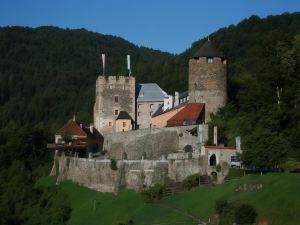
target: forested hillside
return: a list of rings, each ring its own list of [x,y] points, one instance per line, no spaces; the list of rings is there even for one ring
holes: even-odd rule
[[[38,190],[32,187],[38,177],[49,172],[49,166],[51,162],[51,153],[44,148],[47,140],[51,138],[55,130],[74,114],[87,122],[91,121],[94,101],[95,80],[102,71],[100,57],[101,53],[107,53],[107,75],[126,75],[126,53],[132,56],[132,74],[136,77],[138,82],[157,82],[162,88],[171,93],[176,90],[182,91],[187,89],[188,67],[188,60],[197,49],[204,43],[205,39],[195,42],[190,49],[179,55],[174,55],[136,46],[121,38],[94,33],[84,30],[68,30],[52,27],[29,28],[19,27],[1,27],[0,32],[0,216],[0,224],[64,224],[69,214],[68,199],[60,189]],[[212,124],[217,124],[220,129],[220,143],[232,145],[236,135],[242,135],[243,159],[246,165],[260,167],[272,167],[281,166],[287,160],[300,160],[300,41],[300,13],[268,17],[264,19],[253,16],[237,24],[221,29],[210,35],[211,41],[229,57],[228,72],[229,104],[214,117]],[[35,217],[30,216],[35,213]]]

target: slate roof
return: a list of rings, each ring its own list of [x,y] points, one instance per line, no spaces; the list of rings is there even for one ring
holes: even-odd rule
[[[161,89],[156,83],[141,83],[137,85],[137,102],[142,102],[159,101],[163,102],[164,98],[165,97],[167,96],[166,92]]]
[[[223,52],[222,52],[215,47],[212,42],[208,40],[193,56],[193,58],[208,57],[215,57],[226,58],[226,57]]]
[[[127,119],[133,121],[132,117],[129,115],[127,111],[120,111],[118,117],[116,118],[117,120],[120,119]]]
[[[184,91],[184,92],[179,93],[179,99],[182,99],[188,96],[189,96],[189,92],[188,91]]]
[[[197,121],[199,118],[201,113],[204,109],[205,108],[205,104],[201,103],[188,103],[184,108],[172,117],[167,121],[167,126],[179,126],[183,125],[184,121]]]

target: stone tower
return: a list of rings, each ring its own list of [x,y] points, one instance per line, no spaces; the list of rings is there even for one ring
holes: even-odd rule
[[[135,89],[136,85],[135,82],[135,78],[131,76],[98,76],[96,83],[96,95],[94,107],[94,120],[95,128],[103,135],[117,131],[116,130],[116,119],[121,111],[125,111],[133,118],[135,118]]]
[[[205,120],[206,122],[210,121],[210,114],[217,112],[219,108],[225,106],[227,99],[227,59],[224,54],[217,49],[212,43],[209,39],[194,55],[189,61],[189,102],[194,103],[205,103]]]

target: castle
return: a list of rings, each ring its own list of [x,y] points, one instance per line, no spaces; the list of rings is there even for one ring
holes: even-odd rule
[[[205,122],[210,121],[210,113],[216,113],[219,108],[225,106],[227,98],[227,57],[221,52],[208,40],[193,56],[189,61],[189,90],[185,96],[176,92],[174,96],[168,94],[164,91],[155,83],[141,84],[136,84],[134,76],[99,76],[96,82],[96,98],[94,108],[94,123],[96,128],[103,134],[121,131],[125,131],[146,128],[152,128],[153,122],[152,118],[159,109],[163,112],[167,110],[171,110],[184,102],[193,103],[201,103],[205,104]],[[127,121],[122,121],[123,124],[118,124],[118,116],[120,112],[128,114]],[[119,125],[123,126],[124,129],[119,127]]]
[[[82,150],[65,151],[69,148],[76,149],[75,143],[83,143],[87,146],[95,146],[94,138],[93,125],[86,129],[92,137],[80,142],[80,133],[84,133],[84,126],[79,124],[74,120],[65,125],[63,130],[73,134],[72,140],[66,148],[65,143],[57,143],[51,147],[56,150],[59,157],[59,169],[54,165],[51,174],[58,175],[58,182],[68,179],[83,185],[99,191],[117,192],[122,185],[138,191],[157,183],[166,184],[167,181],[180,182],[188,176],[194,174],[213,176],[216,182],[222,182],[227,173],[230,166],[240,166],[238,155],[240,148],[218,146],[215,133],[215,146],[206,146],[205,144],[208,139],[208,128],[207,123],[210,119],[210,115],[217,112],[219,108],[225,106],[227,98],[227,58],[208,40],[193,56],[189,61],[189,90],[182,93],[175,92],[174,96],[168,94],[155,83],[137,84],[130,72],[128,76],[110,76],[102,75],[97,78],[94,111],[94,128],[100,132],[102,146],[98,146],[100,151],[89,151],[88,157],[79,157]],[[112,159],[116,161],[116,171],[111,166]],[[62,138],[64,134],[60,133],[55,136]],[[217,165],[221,167],[220,171],[215,170]],[[65,148],[59,147],[64,144]]]

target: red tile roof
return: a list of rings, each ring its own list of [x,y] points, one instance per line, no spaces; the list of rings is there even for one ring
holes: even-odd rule
[[[56,132],[57,135],[61,135],[68,134],[72,135],[81,136],[87,137],[87,133],[82,129],[78,123],[72,120],[69,120],[65,125]]]
[[[188,103],[184,108],[172,117],[167,121],[168,126],[178,126],[183,125],[183,122],[186,121],[196,121],[198,120],[200,116],[202,111],[204,111],[205,107],[205,104],[201,103]]]

